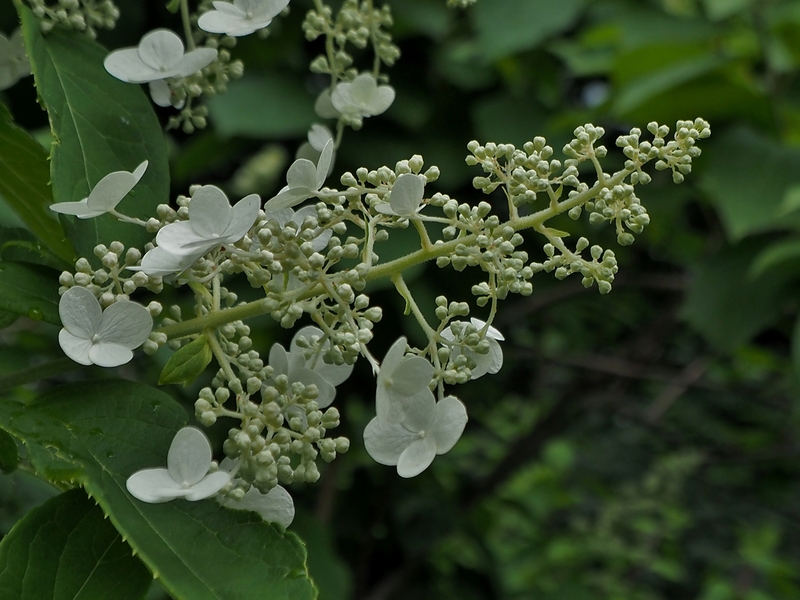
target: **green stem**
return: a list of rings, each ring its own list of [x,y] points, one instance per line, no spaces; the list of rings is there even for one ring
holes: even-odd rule
[[[181,0],[180,6],[181,10],[182,23],[188,51],[194,50],[196,46],[193,39],[189,15],[188,0]]]
[[[6,376],[0,377],[0,392],[8,390],[60,374],[78,369],[82,366],[68,358],[61,358],[50,362],[30,367]]]

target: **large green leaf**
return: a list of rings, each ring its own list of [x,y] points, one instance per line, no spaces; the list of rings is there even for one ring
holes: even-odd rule
[[[55,141],[51,153],[51,169],[54,200],[58,202],[82,200],[104,175],[120,170],[133,171],[144,159],[149,161],[149,168],[134,190],[118,207],[119,212],[144,219],[154,215],[157,204],[168,202],[169,180],[166,145],[162,131],[148,99],[139,87],[116,80],[104,70],[103,61],[107,53],[103,47],[79,32],[56,29],[43,36],[38,23],[27,8],[20,8],[25,41],[40,99],[47,109]],[[92,248],[99,243],[107,244],[114,240],[140,247],[153,237],[142,228],[121,223],[108,216],[85,220],[64,216],[62,222],[78,254],[92,259]]]
[[[304,547],[295,535],[281,533],[254,513],[225,509],[211,499],[195,502],[180,500],[162,504],[147,504],[132,498],[125,488],[126,477],[143,468],[165,466],[168,449],[176,431],[186,423],[185,410],[164,393],[144,385],[126,381],[115,381],[60,387],[44,395],[32,406],[0,402],[0,426],[19,438],[27,445],[47,449],[31,456],[35,469],[51,478],[63,473],[67,479],[76,479],[99,504],[115,526],[142,560],[176,599],[195,600],[245,599],[266,597],[278,599],[304,600],[314,598],[315,590],[307,576]],[[75,467],[71,473],[64,462],[72,462]]]
[[[534,48],[550,37],[569,28],[579,16],[585,4],[585,0],[561,0],[557,3],[550,0],[480,0],[471,11],[474,26],[477,32],[483,60],[495,60],[525,50]]]
[[[57,325],[61,323],[58,311],[58,277],[54,271],[33,265],[11,262],[0,262],[0,310],[30,317],[35,320],[43,320]]]
[[[22,600],[39,600],[45,598],[56,600],[134,600],[143,598],[153,579],[143,564],[136,558],[98,506],[80,490],[72,490],[56,497],[30,512],[0,542],[0,597]]]
[[[63,260],[43,246],[41,242],[30,232],[24,228],[6,227],[0,226],[0,261],[11,261],[36,264],[60,270],[71,269],[72,265],[68,262]]]
[[[49,184],[50,178],[46,151],[23,130],[15,126],[7,108],[0,102],[0,194],[16,213],[53,253],[65,260],[71,260],[74,255],[63,229],[49,207],[53,200]]]

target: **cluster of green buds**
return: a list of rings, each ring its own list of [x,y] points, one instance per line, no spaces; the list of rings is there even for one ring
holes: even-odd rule
[[[84,32],[91,38],[95,38],[97,34],[97,29],[113,29],[120,15],[119,9],[112,0],[59,0],[54,4],[48,4],[47,0],[28,0],[34,15],[40,19],[43,32],[47,32],[58,26]]]

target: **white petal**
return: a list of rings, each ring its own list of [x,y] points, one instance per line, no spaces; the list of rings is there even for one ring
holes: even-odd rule
[[[393,344],[387,352],[382,363],[378,376],[378,380],[380,381],[382,377],[390,377],[393,372],[403,359],[407,346],[407,341],[405,337],[399,337]]]
[[[312,190],[308,188],[289,189],[288,186],[277,195],[268,201],[265,205],[265,210],[279,210],[294,206],[301,203],[312,195]]]
[[[314,108],[315,112],[320,118],[327,119],[338,119],[341,113],[333,106],[331,98],[331,90],[323,90],[316,100]]]
[[[429,385],[434,372],[433,365],[427,360],[418,356],[409,356],[404,358],[393,372],[391,386],[392,392],[402,396],[412,396]]]
[[[149,164],[149,160],[145,160],[136,167],[132,173],[137,184],[140,181],[146,170]]]
[[[151,98],[156,105],[163,107],[168,107],[172,105],[172,92],[166,81],[162,79],[163,80],[150,81],[148,85]]]
[[[268,363],[275,371],[276,376],[279,375],[288,375],[289,371],[289,359],[286,351],[281,344],[276,343],[271,346]]]
[[[164,74],[148,66],[142,61],[136,48],[127,48],[111,52],[104,60],[104,66],[107,72],[119,80],[130,83],[145,83],[162,79],[164,78]]]
[[[326,408],[335,400],[336,391],[335,387],[328,382],[319,374],[305,367],[297,369],[292,369],[290,364],[289,379],[290,383],[299,382],[307,386],[311,384],[315,385],[319,391],[319,395],[316,401],[320,408]]]
[[[437,454],[444,454],[452,448],[461,436],[468,419],[465,405],[453,395],[444,398],[436,404],[435,419],[427,433],[435,442]]]
[[[188,486],[193,486],[202,480],[208,472],[212,457],[212,452],[210,444],[205,434],[197,428],[191,427],[184,427],[176,433],[169,450],[167,461],[168,470],[173,479],[180,484]]]
[[[157,29],[145,34],[141,39],[137,51],[140,59],[147,66],[156,71],[167,72],[180,62],[184,54],[184,45],[180,37],[172,31],[165,29]]]
[[[90,350],[93,344],[91,340],[81,337],[76,336],[70,333],[65,329],[61,329],[58,338],[60,347],[69,358],[78,363],[84,365],[91,365],[92,363],[89,357]]]
[[[306,364],[307,367],[319,374],[322,378],[333,386],[337,386],[347,380],[352,372],[354,365],[345,364],[341,365],[330,364],[326,363],[321,355],[312,358]],[[290,349],[290,354],[302,353],[303,349],[295,341],[301,338],[306,338],[310,342],[312,338],[321,338],[323,333],[320,329],[314,326],[307,326],[302,328],[294,335]],[[329,348],[329,341],[326,343]]]
[[[126,482],[126,487],[131,495],[142,501],[150,503],[160,503],[169,501],[184,495],[185,491],[170,475],[166,468],[153,468],[138,471],[129,477]]]
[[[372,96],[368,105],[369,115],[374,116],[381,114],[389,108],[395,99],[395,91],[390,85],[380,85]]]
[[[206,237],[196,232],[192,225],[189,221],[178,221],[169,224],[161,228],[156,235],[156,242],[160,248],[174,256],[183,256],[191,254],[196,254],[199,247],[213,246],[217,244],[218,237],[214,237],[210,240]]]
[[[133,189],[137,182],[132,173],[125,171],[116,171],[104,176],[95,186],[86,200],[89,210],[107,212],[115,208],[120,201]]]
[[[391,466],[395,466],[404,450],[415,440],[416,434],[409,431],[401,425],[396,423],[382,423],[377,417],[372,419],[365,429],[364,436],[365,448],[371,457],[380,464]]]
[[[287,490],[278,484],[266,494],[259,492],[255,487],[251,487],[241,500],[237,501],[227,497],[217,498],[221,505],[234,509],[256,511],[265,521],[275,523],[287,528],[293,520],[295,513],[293,501]]]
[[[128,363],[133,357],[133,352],[128,348],[122,345],[108,342],[98,341],[93,344],[89,351],[89,358],[95,365],[106,368],[119,366]]]
[[[187,53],[180,61],[170,72],[170,77],[186,77],[200,71],[216,60],[218,53],[216,49],[208,48],[198,48]]]
[[[400,174],[394,184],[390,196],[390,206],[397,215],[406,216],[412,216],[416,214],[422,201],[424,193],[424,184],[419,176],[410,173]]]
[[[326,126],[314,123],[311,127],[307,135],[307,138],[311,146],[316,150],[320,152],[322,151],[328,141],[333,140],[333,136],[330,130]]]
[[[185,495],[185,499],[189,501],[196,501],[213,496],[219,492],[223,487],[229,483],[231,477],[228,473],[221,471],[217,471],[206,476],[196,484],[191,486]]]
[[[230,223],[231,219],[231,207],[228,198],[220,188],[212,185],[204,185],[196,190],[192,195],[188,210],[191,227],[199,236],[206,238],[220,236]]]
[[[314,189],[319,190],[324,183],[329,173],[333,156],[334,146],[333,140],[329,140],[322,149],[319,161],[316,167],[316,185]]]
[[[50,209],[57,213],[77,216],[79,218],[85,219],[95,217],[105,213],[105,211],[99,210],[90,210],[87,203],[88,198],[77,202],[63,202],[51,205]]]
[[[432,391],[426,387],[410,398],[406,404],[405,415],[401,425],[410,431],[417,432],[427,431],[433,423],[436,416],[436,402]]]
[[[137,267],[128,267],[129,270],[135,271],[139,270],[151,276],[163,276],[180,273],[191,265],[195,259],[192,255],[177,256],[172,254],[160,247],[156,247],[146,253],[142,260],[141,265]]]
[[[99,338],[103,341],[118,344],[132,350],[144,343],[152,330],[153,324],[152,318],[148,310],[140,304],[130,301],[117,301],[106,309],[103,313],[100,326],[97,332]]]
[[[430,437],[425,437],[414,441],[403,451],[398,460],[397,465],[397,471],[400,476],[406,478],[414,477],[422,472],[432,463],[436,453],[436,447],[433,441]]]
[[[102,310],[98,301],[92,292],[85,288],[76,286],[69,289],[62,295],[59,301],[59,313],[63,326],[73,335],[90,340],[98,330],[102,317]]]
[[[505,339],[501,332],[492,326],[489,326],[486,332],[486,337],[489,338],[501,341]],[[486,326],[486,322],[476,318],[471,318],[470,320],[471,324],[479,330],[481,330]]]
[[[316,166],[310,161],[306,159],[298,159],[292,163],[287,172],[286,180],[290,189],[304,188],[314,190],[319,189],[316,186]]]
[[[229,224],[221,236],[225,241],[225,243],[234,243],[240,240],[248,231],[252,226],[258,217],[261,202],[259,194],[251,194],[237,202],[231,209],[231,216]]]

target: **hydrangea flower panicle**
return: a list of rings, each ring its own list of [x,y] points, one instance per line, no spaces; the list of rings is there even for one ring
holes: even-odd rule
[[[217,58],[217,50],[210,48],[199,48],[184,54],[184,44],[178,35],[168,29],[156,29],[143,36],[138,47],[121,49],[111,52],[104,61],[104,67],[111,75],[124,82],[140,84],[176,77],[184,77],[194,74],[207,66]]]
[[[319,161],[316,165],[309,160],[302,158],[295,160],[287,172],[287,186],[281,189],[279,193],[265,204],[265,209],[275,210],[293,207],[314,195],[322,188],[331,166],[333,155],[333,140],[329,140],[322,150]]]
[[[342,82],[336,85],[331,94],[331,105],[342,114],[354,117],[367,117],[379,115],[386,111],[394,101],[395,95],[394,89],[388,85],[379,85],[375,77],[368,73],[362,73],[349,82]]]
[[[17,27],[9,37],[0,34],[0,90],[4,90],[11,87],[22,78],[31,74],[31,68],[29,60],[26,54],[23,40],[21,30]]]
[[[102,178],[94,187],[87,198],[76,202],[63,202],[51,205],[50,209],[61,214],[74,215],[81,219],[89,219],[106,213],[115,209],[119,203],[133,188],[140,180],[147,168],[149,162],[145,160],[133,172],[121,171],[112,172]]]
[[[380,464],[397,467],[398,474],[402,477],[409,478],[418,475],[430,465],[436,456],[448,452],[460,438],[468,419],[466,409],[462,402],[453,396],[444,397],[438,404],[429,389],[426,394],[418,394],[407,404],[403,420],[398,423],[386,423],[376,417],[367,426],[364,432],[365,447],[370,456]]]
[[[434,369],[430,362],[420,356],[404,356],[407,343],[405,337],[401,337],[391,346],[384,359],[377,377],[376,404],[377,417],[381,422],[392,423],[402,422],[406,415],[406,406],[410,404],[417,395],[425,396],[430,391],[428,386],[434,373]]]
[[[284,10],[288,4],[290,0],[233,0],[233,2],[216,1],[212,2],[214,9],[201,15],[198,20],[199,28],[210,33],[224,34],[235,37],[245,36],[253,33],[270,25],[274,17]]]
[[[227,197],[221,189],[211,185],[207,185],[196,189],[190,201],[188,211],[189,219],[168,224],[160,229],[156,236],[157,247],[147,252],[143,258],[140,267],[127,267],[132,270],[140,270],[149,275],[167,275],[183,271],[198,259],[216,247],[227,244],[232,244],[243,238],[258,217],[261,198],[256,194],[252,194],[242,199],[232,207]]]
[[[212,460],[212,451],[207,436],[195,427],[185,427],[177,432],[170,446],[167,458],[167,468],[151,468],[138,471],[127,479],[126,486],[131,495],[144,502],[153,503],[162,503],[178,498],[195,501],[210,497],[216,494],[230,482],[230,474],[223,471],[208,473]]]
[[[265,214],[268,219],[274,219],[283,227],[289,223],[293,223],[299,227],[307,218],[312,217],[316,218],[317,214],[315,206],[306,206],[296,211],[290,208],[274,210],[270,208],[265,208]],[[315,251],[320,251],[326,248],[333,233],[330,229],[323,229],[311,242]]]
[[[471,370],[472,374],[471,379],[476,379],[486,374],[496,374],[502,368],[503,360],[503,354],[500,346],[499,341],[504,341],[504,336],[494,327],[488,326],[485,337],[489,344],[489,352],[486,354],[480,354],[467,348],[459,347],[458,352],[462,353],[476,363],[476,367]],[[450,326],[448,326],[441,332],[441,336],[446,340],[453,341],[455,337]],[[486,327],[486,323],[480,319],[471,318],[470,321],[473,326],[480,331]]]
[[[115,367],[129,362],[133,356],[132,350],[144,343],[152,330],[153,322],[149,312],[145,307],[137,303],[125,300],[117,301],[103,311],[95,295],[84,287],[74,287],[67,290],[61,297],[59,304],[59,313],[64,328],[58,333],[59,344],[67,356],[79,364],[88,365],[93,364],[104,367]]]

